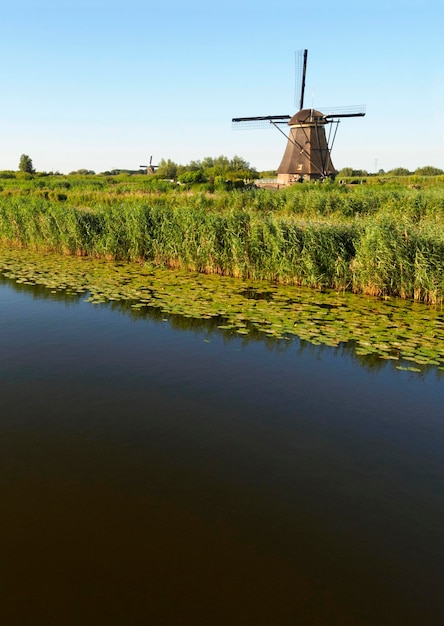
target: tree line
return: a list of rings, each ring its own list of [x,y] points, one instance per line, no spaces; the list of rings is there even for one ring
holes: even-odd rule
[[[237,155],[230,159],[223,155],[216,157],[206,157],[201,160],[193,160],[186,165],[179,164],[169,159],[162,159],[157,166],[154,166],[152,176],[161,179],[173,180],[186,184],[209,182],[219,182],[252,181],[264,175],[271,176],[278,174],[272,171],[259,172],[244,159]],[[438,176],[444,174],[444,170],[428,165],[412,171],[402,167],[398,167],[385,172],[382,168],[376,173],[370,173],[366,170],[349,167],[342,168],[337,174],[338,178],[357,177],[363,177],[375,175],[400,176]],[[22,154],[19,161],[18,170],[25,174],[31,175],[36,173],[32,160],[28,154]],[[143,174],[146,170],[115,169],[101,173],[107,175],[116,175],[121,173],[134,174]],[[96,175],[93,170],[82,168],[68,173],[74,175]]]
[[[399,167],[390,170],[386,172],[382,169],[375,173],[370,173],[366,170],[360,169],[354,169],[351,167],[347,167],[343,168],[339,171],[337,176],[340,178],[353,177],[364,177],[377,175],[378,176],[382,175],[393,176],[409,176],[413,175],[422,176],[438,176],[444,174],[444,170],[433,166],[427,165],[429,166],[420,167],[413,171],[408,170],[407,168]]]
[[[173,180],[185,183],[193,183],[213,181],[219,178],[230,181],[241,180],[253,180],[259,178],[259,173],[244,159],[237,155],[230,159],[222,155],[217,157],[206,157],[201,160],[194,160],[185,166],[168,159],[162,159],[158,165],[153,168],[154,172],[151,175],[157,178]],[[18,166],[19,172],[30,174],[36,173],[32,159],[26,154],[22,154]],[[146,173],[145,169],[132,170],[124,169],[115,169],[101,173],[108,175],[123,173],[133,174]],[[87,175],[94,175],[95,171],[84,168],[73,171],[68,174]]]

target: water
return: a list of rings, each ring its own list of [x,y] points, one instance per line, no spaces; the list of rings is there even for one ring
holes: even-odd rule
[[[443,379],[433,372],[421,376],[388,368],[364,368],[345,350],[225,337],[211,329],[208,322],[165,321],[158,315],[139,320],[121,311],[2,282],[0,286],[0,622],[6,625],[230,625],[431,625],[444,623],[444,442]]]

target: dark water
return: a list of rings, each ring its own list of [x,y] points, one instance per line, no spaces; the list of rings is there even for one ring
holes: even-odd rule
[[[435,625],[444,624],[444,379],[432,372],[425,376],[362,366],[343,350],[266,343],[225,337],[203,325],[180,330],[180,320],[138,319],[108,307],[38,296],[38,292],[2,284],[0,288],[0,620],[3,626],[197,625]]]

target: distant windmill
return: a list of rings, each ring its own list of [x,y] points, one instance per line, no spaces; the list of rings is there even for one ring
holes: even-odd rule
[[[150,158],[149,165],[141,165],[138,167],[146,169],[146,173],[147,175],[151,175],[155,173],[155,171],[158,166],[156,165],[152,165],[152,156],[150,156]]]
[[[304,97],[308,50],[303,50],[298,53],[300,81],[299,92],[299,111],[293,116],[286,115],[233,118],[232,121],[235,128],[261,128],[273,125],[287,138],[287,146],[278,169],[278,183],[287,185],[304,180],[322,180],[328,177],[334,177],[337,172],[332,164],[331,153],[340,118],[347,117],[359,117],[365,115],[365,106],[335,108],[335,111],[324,114],[317,110],[304,108]],[[279,126],[285,124],[291,127],[288,137]],[[331,124],[327,138],[325,128]]]

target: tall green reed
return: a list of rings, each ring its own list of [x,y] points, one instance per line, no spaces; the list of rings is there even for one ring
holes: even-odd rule
[[[119,187],[120,183],[103,184],[103,188],[72,184],[52,190],[40,185],[33,190],[28,185],[23,193],[0,192],[0,240],[40,248],[49,248],[63,253],[96,255],[112,259],[138,260],[199,271],[285,282],[321,288],[350,289],[378,296],[393,295],[429,302],[443,301],[444,251],[444,190],[438,187],[429,189],[348,187],[313,185],[300,185],[278,193],[268,190],[237,190],[212,194],[204,192],[194,193],[172,190],[163,193],[136,186],[136,192],[131,191],[131,184],[126,179],[120,186],[122,193],[113,193],[112,186]]]

